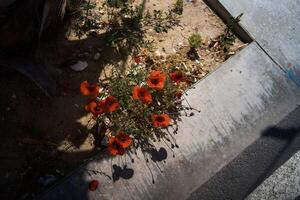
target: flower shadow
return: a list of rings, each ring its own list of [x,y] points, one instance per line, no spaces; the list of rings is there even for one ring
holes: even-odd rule
[[[119,180],[121,178],[125,179],[129,179],[133,177],[134,173],[134,170],[130,168],[127,168],[127,165],[125,165],[122,167],[119,166],[115,164],[111,167],[113,167],[113,172],[112,177],[114,182]]]

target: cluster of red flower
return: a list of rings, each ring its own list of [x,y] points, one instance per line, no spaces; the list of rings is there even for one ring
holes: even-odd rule
[[[104,113],[112,112],[118,109],[120,106],[116,98],[112,96],[109,96],[104,99],[100,101],[93,97],[85,107],[85,109],[90,112],[96,117]],[[132,142],[132,140],[128,135],[121,131],[114,137],[109,137],[108,147],[110,154],[115,155],[120,155],[124,154],[126,148],[130,146]],[[154,90],[163,90],[167,76],[163,72],[159,71],[152,71],[149,76],[147,80],[147,86]],[[150,104],[153,100],[151,92],[145,87],[135,86],[134,85],[132,93],[132,98],[139,101],[144,104]],[[93,83],[93,84],[88,83],[88,81],[83,81],[80,86],[80,90],[83,95],[88,96],[96,97],[99,93],[100,89],[99,85]],[[153,127],[166,127],[170,125],[171,120],[168,114],[154,114],[151,116]],[[183,73],[179,71],[175,71],[169,74],[169,76],[172,81],[178,84],[179,82],[184,81],[185,77]],[[178,93],[174,96],[179,97]]]
[[[126,134],[122,131],[121,131],[114,137],[109,137],[108,145],[108,149],[111,155],[123,155],[125,153],[125,149],[129,147],[132,143],[132,139]]]

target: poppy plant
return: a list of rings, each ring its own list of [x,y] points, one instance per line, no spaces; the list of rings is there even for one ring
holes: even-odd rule
[[[85,107],[86,110],[90,112],[96,117],[99,115],[104,114],[102,113],[106,112],[106,106],[105,101],[99,101],[93,100],[89,102]]]
[[[172,81],[176,82],[178,84],[180,82],[184,81],[185,77],[183,73],[180,71],[175,71],[173,72],[172,72],[169,74]]]
[[[125,153],[125,149],[123,147],[118,141],[115,137],[109,137],[108,146],[108,150],[111,155],[123,155]]]
[[[170,125],[170,123],[171,119],[170,119],[169,115],[165,114],[157,115],[158,114],[153,114],[152,117],[153,126],[156,127],[165,127]]]
[[[140,100],[142,103],[147,104],[151,103],[152,101],[152,96],[150,92],[145,88],[143,87],[135,86],[133,89],[133,96],[132,94],[133,99],[138,100]]]
[[[166,78],[166,76],[160,71],[152,71],[149,77],[148,78],[147,83],[150,88],[157,90],[162,90],[164,87],[165,82]]]
[[[121,131],[116,135],[116,139],[119,144],[124,148],[125,148],[129,147],[132,143],[132,138],[130,136],[126,134],[122,131]]]
[[[119,108],[119,104],[117,100],[112,96],[108,96],[105,100],[105,104],[108,112],[112,112]]]
[[[83,81],[80,85],[80,92],[85,96],[95,96],[99,94],[100,87],[97,84],[93,83],[92,84],[87,81]]]

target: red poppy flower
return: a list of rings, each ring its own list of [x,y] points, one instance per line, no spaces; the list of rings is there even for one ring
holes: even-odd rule
[[[171,121],[170,117],[166,114],[163,114],[159,115],[153,114],[152,116],[153,126],[156,127],[165,127],[170,125],[170,121]]]
[[[108,150],[111,155],[123,155],[125,152],[125,150],[115,137],[110,137],[108,143]]]
[[[96,180],[92,180],[89,184],[89,189],[90,191],[94,191],[98,188],[99,182]]]
[[[108,96],[105,100],[105,104],[108,112],[112,112],[119,108],[119,104],[117,100],[112,96]]]
[[[133,89],[133,96],[132,94],[133,99],[138,100],[139,100],[143,103],[147,104],[152,102],[152,96],[150,92],[145,88],[143,87],[135,86]]]
[[[105,101],[99,101],[93,100],[89,102],[85,107],[86,110],[90,112],[96,117],[99,115],[104,114],[102,113],[106,112],[106,106]]]
[[[80,85],[80,92],[85,96],[95,96],[99,94],[100,87],[96,84],[95,83],[91,84],[87,81],[83,81]]]
[[[132,138],[130,138],[130,136],[126,134],[122,131],[120,131],[116,137],[117,142],[124,148],[125,148],[129,147],[132,143]]]
[[[157,90],[162,90],[164,87],[165,82],[166,78],[166,76],[160,71],[153,71],[148,78],[147,83],[150,88]]]
[[[180,81],[184,81],[185,77],[183,73],[180,71],[176,71],[172,72],[169,74],[172,81],[176,82],[177,83],[182,82]]]

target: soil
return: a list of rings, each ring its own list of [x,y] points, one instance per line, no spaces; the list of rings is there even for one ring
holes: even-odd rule
[[[52,184],[45,186],[39,182],[40,178],[50,174],[54,175],[58,181],[86,159],[98,153],[96,131],[91,117],[84,109],[85,100],[79,92],[79,84],[85,80],[96,82],[99,77],[102,79],[109,75],[109,70],[113,64],[126,59],[121,57],[110,49],[98,49],[103,47],[103,42],[98,38],[89,38],[78,41],[72,41],[68,48],[62,49],[64,57],[67,57],[74,61],[74,55],[80,54],[80,59],[88,62],[88,68],[78,73],[69,68],[70,62],[61,63],[58,80],[58,94],[53,97],[46,96],[30,79],[16,72],[8,72],[0,74],[0,89],[1,93],[0,106],[0,130],[1,134],[0,155],[1,162],[0,169],[0,199],[30,199],[47,188]],[[185,56],[188,49],[187,37],[194,32],[198,32],[209,42],[224,32],[225,26],[221,20],[210,10],[202,0],[196,1],[185,1],[181,27],[176,27],[167,33],[159,34],[154,31],[149,30],[149,37],[153,38],[160,52],[166,56],[170,55]],[[213,70],[224,61],[224,57],[220,54],[208,50],[207,46],[199,51],[201,64],[190,61],[193,66],[199,66],[204,73],[200,73],[199,79]],[[173,0],[147,0],[146,7],[151,10],[156,9],[164,9],[173,4]],[[238,39],[233,48],[234,53],[242,44]],[[101,55],[99,60],[95,60],[94,55],[99,50]]]

